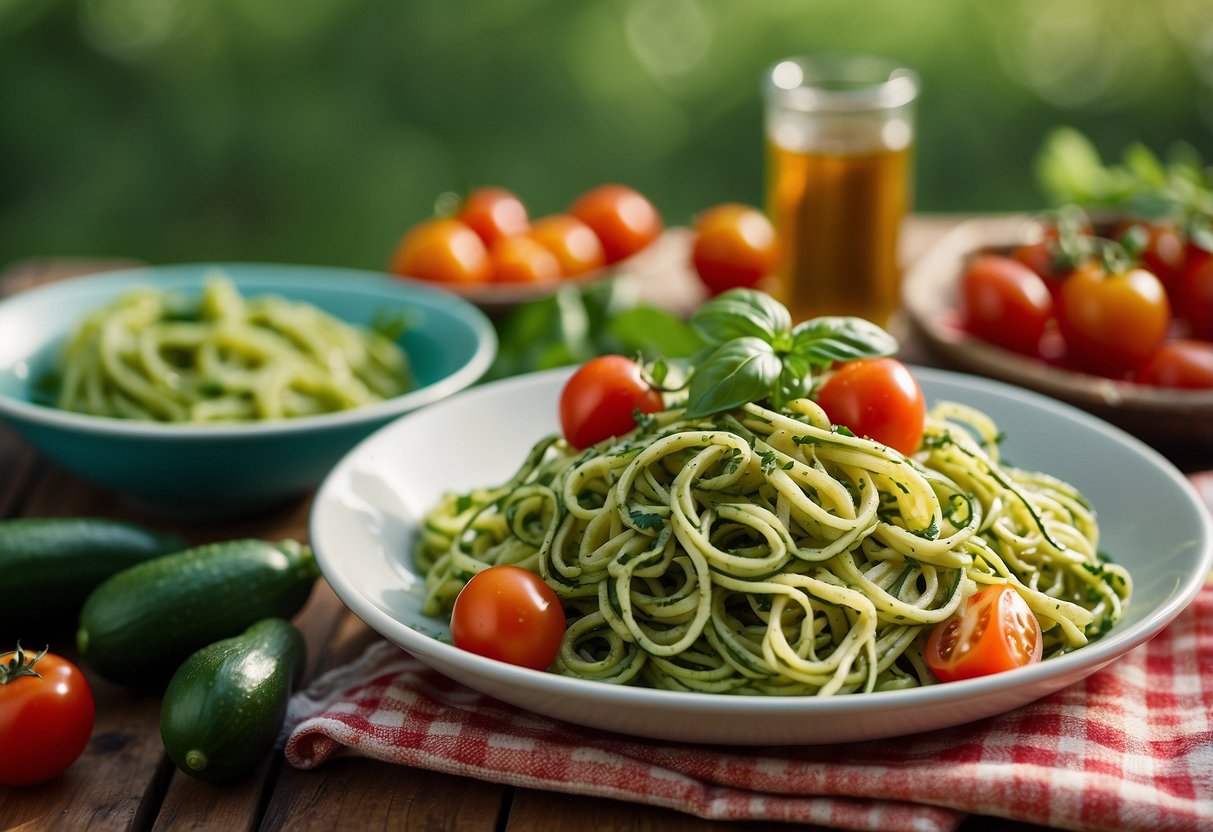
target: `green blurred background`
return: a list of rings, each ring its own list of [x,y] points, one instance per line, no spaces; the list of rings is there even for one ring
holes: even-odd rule
[[[1065,123],[1083,129],[1109,157],[1136,139],[1161,152],[1180,139],[1213,157],[1213,3],[1209,0],[868,0],[396,0],[0,0],[0,263],[46,255],[139,257],[153,262],[248,259],[381,268],[401,231],[430,212],[436,194],[484,183],[514,188],[537,214],[563,209],[579,191],[606,180],[624,181],[650,195],[670,224],[685,223],[699,209],[727,199],[761,203],[762,170],[760,77],[766,65],[783,56],[820,49],[871,50],[901,59],[921,74],[917,208],[926,211],[1025,209],[1044,204],[1031,176],[1031,159],[1048,129]]]

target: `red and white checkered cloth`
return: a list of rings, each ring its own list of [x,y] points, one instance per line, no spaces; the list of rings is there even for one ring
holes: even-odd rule
[[[285,755],[293,766],[309,769],[340,753],[359,753],[382,760],[522,787],[620,799],[664,806],[712,819],[792,821],[858,830],[954,830],[970,812],[1071,829],[1213,830],[1213,584],[1206,585],[1192,606],[1156,638],[1080,683],[1013,712],[963,726],[896,739],[831,746],[744,748],[688,745],[631,738],[560,722],[507,705],[445,678],[386,642],[376,643],[356,663],[329,674],[291,701]],[[1213,476],[1193,479],[1213,506]]]

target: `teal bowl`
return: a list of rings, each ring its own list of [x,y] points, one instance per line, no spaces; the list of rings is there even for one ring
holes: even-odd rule
[[[135,269],[70,279],[23,291],[0,302],[0,418],[53,462],[155,514],[184,517],[220,517],[253,514],[301,495],[318,485],[333,465],[361,439],[398,416],[444,398],[475,383],[494,360],[497,347],[495,331],[485,315],[469,303],[446,292],[373,273],[325,267],[254,264],[189,264]],[[275,294],[311,304],[351,324],[368,325],[379,315],[403,313],[408,324],[398,340],[409,359],[417,387],[399,397],[342,412],[274,421],[196,425],[143,422],[78,414],[37,403],[36,383],[55,367],[64,342],[84,315],[139,285],[199,293],[207,273],[222,270],[245,296]]]

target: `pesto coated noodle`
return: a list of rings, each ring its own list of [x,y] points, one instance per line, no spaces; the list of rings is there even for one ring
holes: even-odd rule
[[[62,358],[57,405],[66,410],[120,418],[188,423],[282,419],[349,409],[402,394],[413,386],[407,357],[395,341],[376,331],[355,327],[311,305],[274,295],[244,298],[228,277],[218,273],[208,277],[199,301],[185,304],[179,293],[154,288],[136,289],[88,315],[69,339]]]
[[[997,426],[985,414],[956,403],[941,403],[929,413],[922,449],[912,457],[834,429],[816,403],[801,398],[779,413],[754,403],[709,419],[683,421],[681,409],[657,413],[626,437],[577,453],[555,435],[538,442],[512,480],[498,487],[445,497],[426,518],[416,561],[426,576],[426,614],[446,613],[470,575],[490,565],[512,563],[537,572],[559,593],[568,614],[568,627],[553,671],[576,677],[686,691],[752,694],[826,695],[905,688],[936,683],[922,656],[927,634],[985,584],[1011,583],[1041,621],[1045,659],[1081,647],[1118,622],[1132,589],[1129,574],[1099,554],[1095,512],[1075,488],[1048,475],[1019,470],[999,462]]]

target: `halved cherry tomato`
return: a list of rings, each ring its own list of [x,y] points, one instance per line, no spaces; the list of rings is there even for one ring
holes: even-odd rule
[[[1133,379],[1139,383],[1164,387],[1194,389],[1213,389],[1213,343],[1195,340],[1175,339],[1165,343]]]
[[[605,254],[602,243],[592,229],[582,221],[570,215],[558,214],[539,219],[532,224],[529,235],[550,250],[560,262],[563,277],[571,277],[587,273],[602,267],[605,263]]]
[[[507,283],[538,283],[556,281],[562,276],[560,262],[552,252],[527,234],[505,237],[497,240],[492,246],[489,253],[493,268],[492,278],[494,282]]]
[[[498,187],[482,187],[471,191],[462,204],[457,218],[474,230],[488,248],[500,239],[522,233],[529,227],[529,214],[523,202],[511,191]]]
[[[1096,373],[1116,377],[1142,367],[1164,342],[1170,321],[1170,306],[1163,286],[1155,276],[1143,269],[1135,268],[1121,274],[1108,274],[1098,261],[1092,261],[1075,270],[1066,280],[1061,291],[1058,320],[1069,358],[1079,368]]]
[[[823,408],[833,424],[846,426],[858,436],[867,437],[908,455],[916,451],[923,437],[926,410],[923,391],[906,366],[893,358],[875,358],[850,362],[841,366],[826,379],[817,394],[817,402]]]
[[[966,329],[981,339],[1009,350],[1029,356],[1039,356],[1041,339],[1053,315],[1053,298],[1043,278],[1019,261],[995,254],[983,254],[972,258],[962,275],[960,288],[961,312]]]
[[[725,203],[708,209],[699,215],[695,222],[691,258],[694,269],[709,292],[714,295],[732,288],[751,288],[774,270],[778,257],[778,243],[774,227],[763,213],[754,207],[736,203]]]
[[[1042,632],[1037,618],[1019,592],[1007,583],[988,586],[970,597],[960,611],[934,627],[928,637],[925,654],[926,665],[943,682],[979,677],[1012,669],[1040,661],[1043,648]]]
[[[665,226],[660,214],[647,198],[632,188],[617,184],[603,184],[583,194],[571,207],[569,213],[586,224],[596,233],[603,246],[606,264],[612,264],[633,255],[646,247],[660,235]]]
[[[392,257],[390,268],[393,273],[443,283],[467,284],[487,281],[491,275],[491,266],[487,249],[478,234],[464,223],[454,219],[434,219],[424,221],[414,226],[403,236]]]
[[[626,434],[636,427],[634,414],[637,409],[644,413],[654,413],[664,408],[662,393],[650,386],[643,376],[639,365],[624,356],[608,355],[592,359],[580,367],[565,384],[560,397],[559,410],[563,433],[569,444],[579,450],[611,437]]]
[[[457,596],[452,610],[451,627],[452,642],[458,648],[507,663],[539,670],[547,669],[556,657],[565,631],[566,619],[558,596],[539,576],[518,566],[500,565],[486,568],[472,577]]]
[[[0,655],[0,786],[22,786],[45,782],[65,771],[80,755],[88,743],[94,723],[95,707],[91,690],[83,674],[73,663],[57,655],[45,652],[32,656],[19,649]]]

